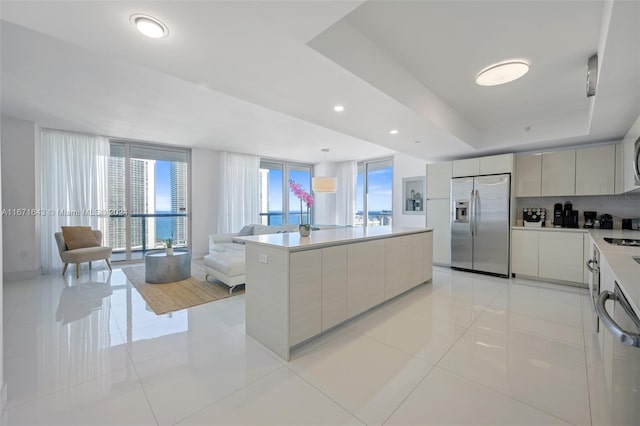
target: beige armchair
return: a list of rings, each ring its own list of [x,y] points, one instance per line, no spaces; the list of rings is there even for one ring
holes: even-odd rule
[[[76,263],[76,277],[79,279],[80,263],[85,262],[89,262],[89,267],[91,270],[91,261],[101,260],[105,260],[109,269],[112,270],[109,258],[112,252],[112,248],[103,246],[94,247],[80,248],[69,250],[65,242],[62,231],[54,234],[59,251],[61,259],[64,262],[63,275],[65,274],[69,263]],[[102,243],[102,232],[99,230],[91,230],[100,244]]]

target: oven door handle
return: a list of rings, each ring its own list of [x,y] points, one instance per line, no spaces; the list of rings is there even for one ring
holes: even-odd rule
[[[633,163],[633,170],[635,178],[635,183],[636,185],[640,185],[640,137],[636,140],[635,145],[635,149]]]
[[[614,293],[606,290],[601,292],[595,306],[597,314],[605,328],[621,343],[626,346],[640,347],[640,335],[623,330],[611,317],[607,311],[605,305],[606,301],[609,300],[618,301],[618,296]]]

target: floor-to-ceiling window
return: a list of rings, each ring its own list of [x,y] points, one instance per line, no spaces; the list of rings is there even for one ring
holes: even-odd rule
[[[175,247],[189,246],[188,198],[190,150],[138,144],[114,140],[111,144],[111,154],[109,164],[109,198],[110,218],[109,231],[106,240],[113,249],[113,260],[124,260],[141,259],[148,250],[164,247],[169,239]]]
[[[305,191],[311,193],[311,165],[281,162],[272,160],[262,160],[260,164],[260,211],[261,223],[267,225],[293,224],[306,223],[312,223],[304,203],[301,216],[300,202],[289,189],[290,179],[301,185]]]
[[[392,159],[384,159],[380,160],[374,160],[358,163],[358,167],[356,187],[356,209],[355,226],[383,226],[392,224],[392,210],[393,168],[393,163]]]

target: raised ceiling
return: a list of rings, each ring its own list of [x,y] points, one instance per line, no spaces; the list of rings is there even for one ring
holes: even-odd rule
[[[331,148],[331,160],[361,159],[403,152],[428,161],[610,140],[622,137],[640,112],[640,2],[630,1],[489,1],[303,1],[57,2],[2,1],[2,114],[35,121],[44,126],[143,140],[241,152],[312,162],[324,160],[320,148]],[[532,70],[522,79],[497,87],[478,87],[473,81],[478,72],[492,63],[513,58],[528,60]],[[158,40],[143,38],[128,21],[133,13],[144,13],[160,19],[171,29],[169,37]],[[600,61],[598,92],[594,98],[586,98],[585,78],[587,58],[597,51]],[[334,104],[345,105],[345,112],[334,113]],[[397,135],[388,134],[391,128],[400,129]]]

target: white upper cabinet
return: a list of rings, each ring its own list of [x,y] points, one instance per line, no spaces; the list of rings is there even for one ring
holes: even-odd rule
[[[614,193],[615,181],[615,174],[616,152],[615,145],[608,145],[592,148],[578,149],[576,152],[576,162],[575,195],[606,195]]]
[[[480,174],[480,158],[472,158],[466,159],[453,161],[452,174],[453,177],[470,176],[475,176]]]
[[[452,174],[452,162],[445,162],[441,163],[427,164],[427,190],[426,197],[429,199],[444,198],[450,198],[450,185]]]
[[[481,157],[479,166],[480,170],[480,175],[493,174],[505,173],[509,173],[513,172],[514,166],[514,154],[504,154],[498,155],[485,157]]]
[[[542,154],[530,154],[528,155],[520,155],[515,157],[515,173],[516,197],[532,197],[541,195],[542,163]]]
[[[567,150],[569,151],[546,152],[542,154],[542,161],[541,196],[554,196],[575,195],[576,169],[576,150]]]

